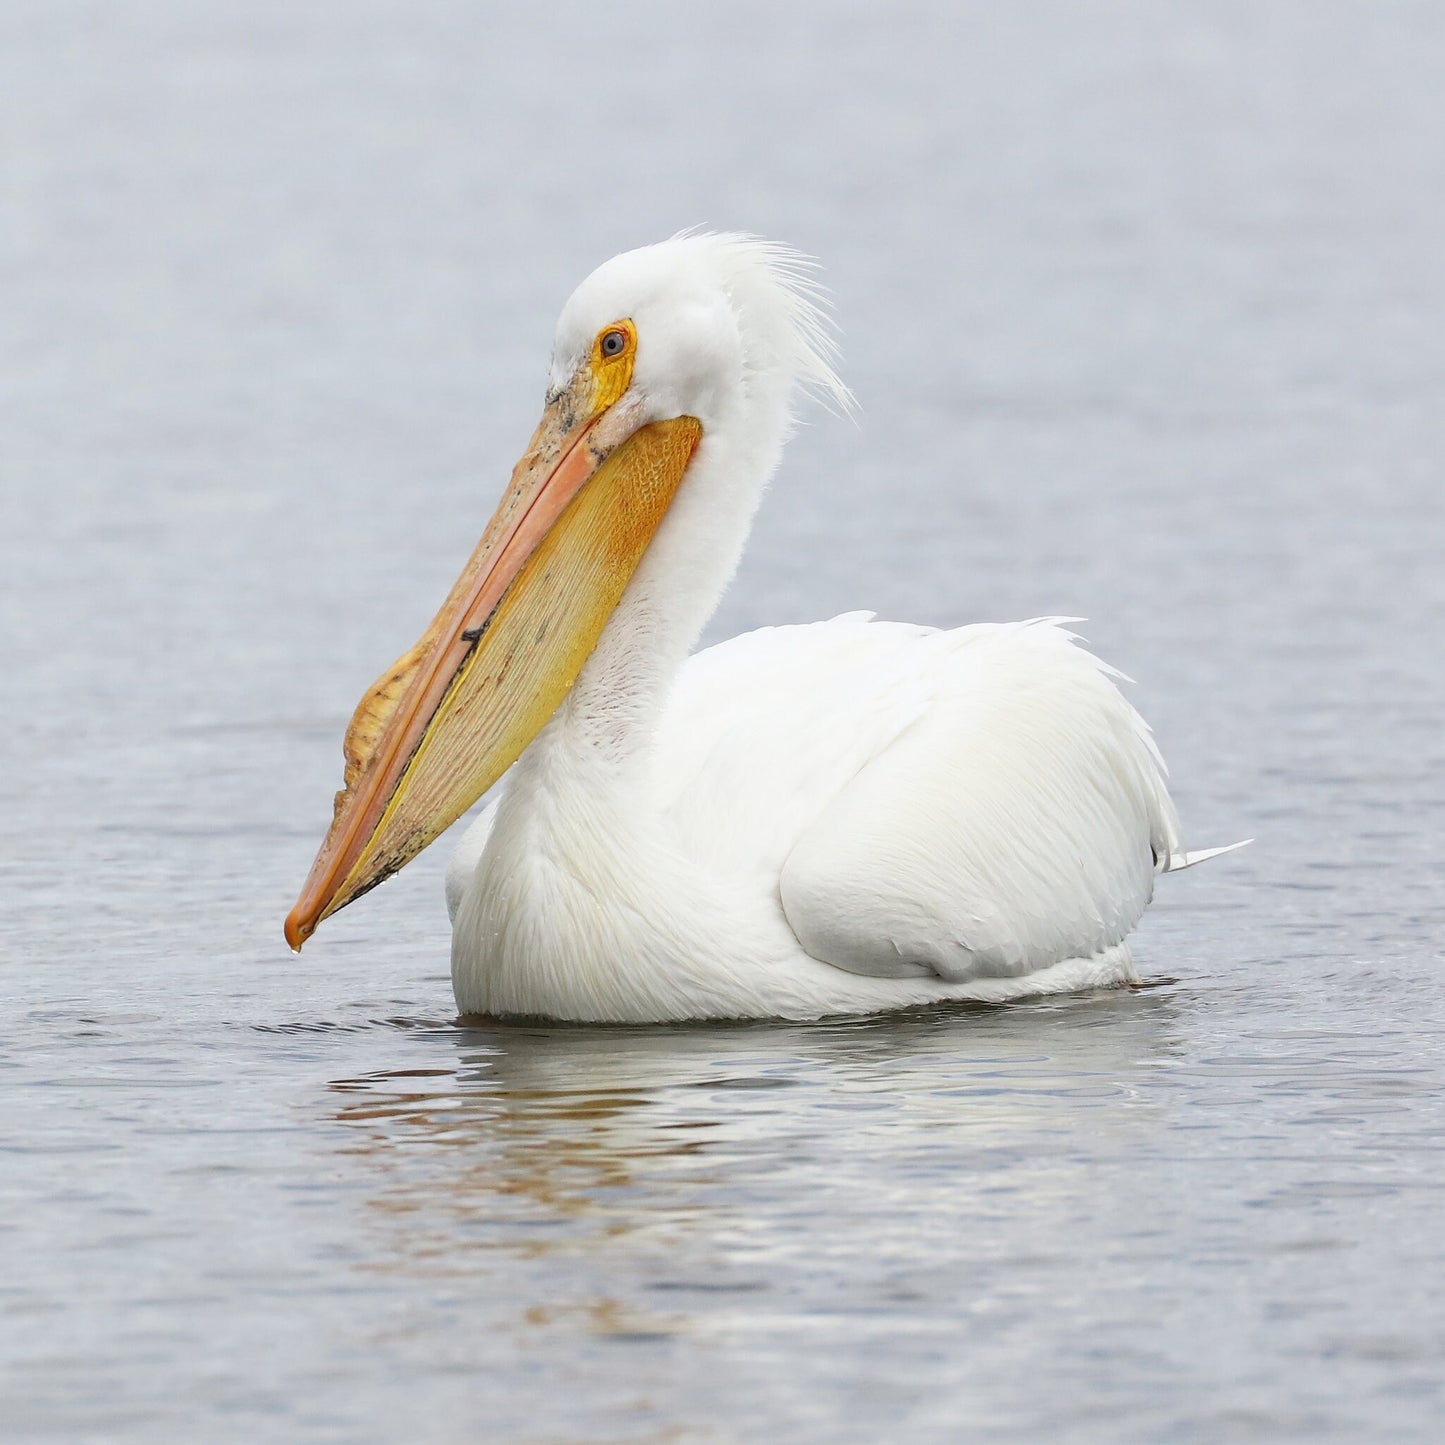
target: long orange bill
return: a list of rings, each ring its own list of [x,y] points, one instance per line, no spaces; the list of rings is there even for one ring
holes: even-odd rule
[[[390,667],[361,700],[345,736],[345,787],[336,795],[334,819],[284,929],[288,943],[297,950],[322,920],[398,870],[441,834],[507,770],[554,712],[590,654],[676,492],[703,430],[696,418],[684,417],[638,426],[631,401],[601,398],[585,367],[572,387],[550,400],[544,416],[476,550],[421,640]]]

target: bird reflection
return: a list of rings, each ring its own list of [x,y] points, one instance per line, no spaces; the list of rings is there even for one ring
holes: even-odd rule
[[[1078,1131],[1095,1141],[1135,1127],[1139,1109],[1153,1107],[1134,1085],[1142,1065],[1172,1052],[1172,1007],[1163,994],[1110,994],[1002,1009],[958,1008],[810,1026],[534,1027],[482,1023],[409,1032],[428,1060],[335,1081],[336,1119],[350,1134],[343,1152],[366,1165],[370,1209],[387,1238],[367,1267],[454,1274],[561,1255],[599,1267],[624,1252],[638,1269],[685,1274],[687,1288],[754,1288],[757,1262],[826,1212],[885,1187],[899,1198],[892,1208],[934,1209],[927,1196],[944,1190],[949,1210],[967,1209],[969,1188],[1005,1172],[1038,1203],[1061,1178],[1058,1139]],[[605,1294],[576,1305],[600,1329],[656,1329],[656,1320],[623,1322]]]

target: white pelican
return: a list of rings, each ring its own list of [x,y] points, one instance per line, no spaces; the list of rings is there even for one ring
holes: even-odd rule
[[[688,656],[735,569],[763,489],[778,463],[801,390],[848,405],[807,261],[788,249],[741,236],[691,234],[621,255],[601,266],[572,295],[558,321],[544,416],[479,545],[426,634],[363,698],[345,738],[346,788],[285,934],[297,949],[322,919],[405,865],[511,768],[503,794],[465,834],[448,870],[454,992],[462,1013],[634,1022],[713,1017],[815,1018],[961,999],[994,1001],[1136,981],[1125,939],[1151,898],[1154,876],[1213,855],[1180,852],[1177,821],[1150,733],[1101,665],[1055,619],[939,630],[851,614],[813,625],[766,628]]]

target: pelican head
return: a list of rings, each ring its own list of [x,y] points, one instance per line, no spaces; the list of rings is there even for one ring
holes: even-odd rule
[[[559,706],[639,578],[671,544],[673,570],[705,575],[693,584],[706,609],[680,630],[689,646],[731,572],[762,487],[778,461],[800,385],[846,407],[848,395],[833,371],[831,335],[804,258],[785,248],[741,236],[692,234],[618,256],[597,269],[569,298],[557,326],[543,416],[475,551],[427,631],[366,692],[345,735],[345,785],[336,797],[333,821],[284,932],[298,950],[320,921],[398,870],[444,831],[510,767]]]

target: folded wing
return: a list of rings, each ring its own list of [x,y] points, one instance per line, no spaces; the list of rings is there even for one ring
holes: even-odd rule
[[[1177,818],[1163,783],[1163,766],[1146,726],[1114,686],[1113,675],[1055,622],[965,628],[924,638],[932,693],[916,718],[848,781],[799,838],[783,864],[778,887],[787,920],[810,955],[851,972],[879,976],[935,975],[950,981],[1026,974],[1066,959],[1089,957],[1124,940],[1151,898],[1155,873],[1180,864]]]

